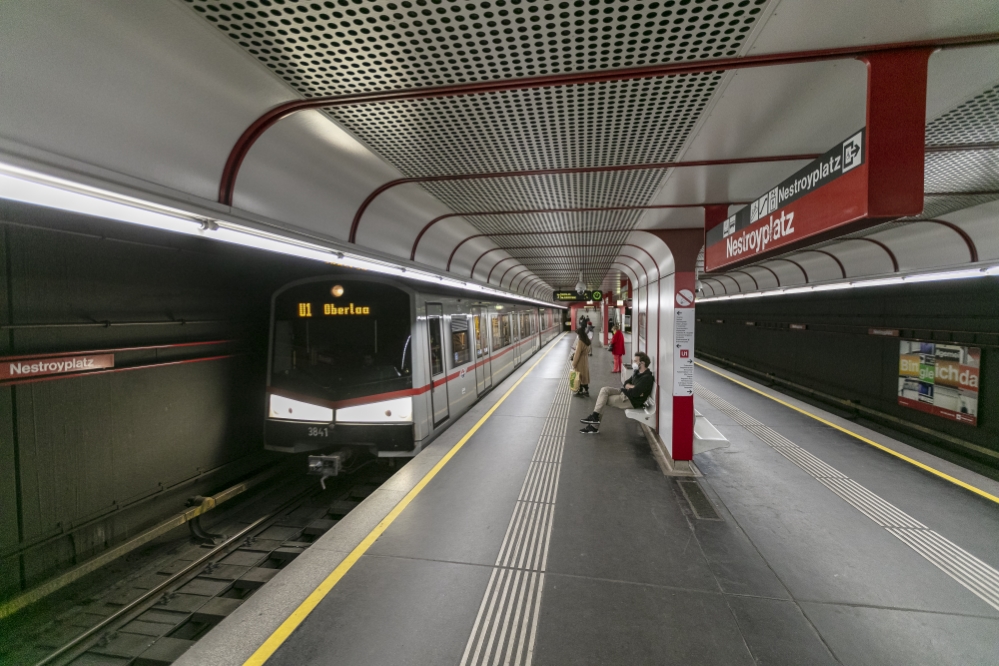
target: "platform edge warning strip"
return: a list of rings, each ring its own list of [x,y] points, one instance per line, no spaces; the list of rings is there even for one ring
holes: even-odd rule
[[[560,383],[535,448],[529,468],[517,499],[484,593],[459,666],[499,666],[530,666],[532,662],[545,578],[548,552],[553,525],[560,471],[571,399],[568,377],[570,366],[567,361],[565,375]]]
[[[421,479],[365,537],[350,553],[309,595],[256,650],[245,662],[243,666],[261,666],[270,658],[356,563],[441,470],[557,345],[565,334],[563,333],[550,343],[550,347],[521,376],[429,471]]]
[[[917,553],[994,609],[999,610],[999,571],[955,544],[863,486],[766,426],[747,426],[742,426],[771,446],[774,450]],[[729,417],[738,414],[742,411],[699,384],[695,384],[695,394]]]
[[[995,503],[999,504],[999,497],[985,491],[897,451],[820,417],[740,381],[720,371],[695,361],[695,365],[747,389],[828,426],[938,477]]]

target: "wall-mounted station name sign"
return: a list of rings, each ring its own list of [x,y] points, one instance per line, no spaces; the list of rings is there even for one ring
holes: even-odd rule
[[[785,252],[808,242],[817,242],[827,236],[845,231],[840,228],[868,217],[868,171],[866,159],[866,130],[862,129],[721,223],[707,230],[705,236],[705,271],[711,272],[761,259],[778,251]]]
[[[23,360],[3,360],[0,364],[0,381],[7,381],[52,375],[73,374],[114,367],[114,354],[97,354],[95,355],[65,356],[59,357],[35,358]]]
[[[595,290],[591,291],[587,290],[581,295],[574,291],[553,291],[553,300],[557,302],[593,301],[596,302],[603,300],[603,293],[599,290]]]

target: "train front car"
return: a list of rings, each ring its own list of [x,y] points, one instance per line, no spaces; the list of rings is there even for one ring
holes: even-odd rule
[[[406,455],[414,448],[413,359],[413,292],[397,284],[378,279],[324,278],[294,282],[276,293],[273,299],[265,439],[265,449],[289,453],[317,452],[339,449],[348,454],[359,449],[378,455]]]

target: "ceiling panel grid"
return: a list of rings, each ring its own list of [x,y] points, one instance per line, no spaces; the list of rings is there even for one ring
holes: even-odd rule
[[[313,97],[628,67],[737,55],[769,0],[668,0],[648,3],[623,0],[497,0],[493,2],[340,0],[321,2],[286,0],[185,0],[197,11],[301,94]],[[674,160],[723,77],[719,72],[656,79],[579,85],[327,109],[327,114],[408,177],[619,165]],[[638,205],[651,201],[667,172],[651,170],[625,173],[510,178],[425,184],[425,188],[455,212]],[[467,220],[479,231],[569,229],[587,225],[576,213],[543,216],[471,217]],[[611,228],[633,229],[640,215],[627,213],[610,217]],[[575,274],[545,278],[555,282],[575,281]],[[514,237],[494,239],[502,245],[522,244]]]

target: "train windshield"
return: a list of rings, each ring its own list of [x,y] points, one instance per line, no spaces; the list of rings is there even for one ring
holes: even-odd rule
[[[374,283],[329,280],[292,287],[279,295],[275,302],[271,372],[271,386],[331,400],[340,400],[411,388],[412,349],[411,344],[410,296],[396,287]]]

